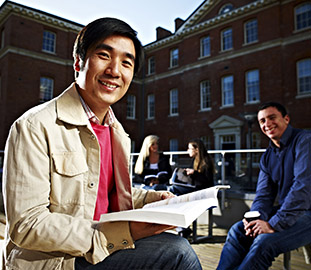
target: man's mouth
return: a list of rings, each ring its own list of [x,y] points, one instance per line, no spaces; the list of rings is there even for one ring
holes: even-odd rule
[[[267,132],[271,132],[276,129],[275,128],[275,127],[271,127],[273,128],[266,128],[265,131]]]
[[[111,89],[112,90],[116,89],[118,86],[119,85],[109,83],[107,82],[101,81],[99,80],[100,83],[105,86]]]

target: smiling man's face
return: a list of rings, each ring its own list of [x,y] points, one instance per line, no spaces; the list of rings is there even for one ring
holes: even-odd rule
[[[278,147],[280,147],[280,140],[288,125],[290,120],[288,115],[283,116],[280,111],[276,110],[278,109],[274,107],[269,107],[267,108],[262,110],[258,112],[258,121],[261,129],[263,133],[271,139],[274,144]]]
[[[126,94],[134,75],[135,55],[135,48],[132,40],[126,37],[117,35],[108,37],[87,52],[85,62],[82,62],[78,56],[75,63],[75,70],[79,72],[79,75],[76,81],[79,87],[79,92],[83,99],[97,116],[101,119],[101,114],[106,114],[108,107],[118,101]]]

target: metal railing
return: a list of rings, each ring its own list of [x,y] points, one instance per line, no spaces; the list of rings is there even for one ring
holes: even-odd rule
[[[227,178],[226,173],[226,156],[230,156],[235,155],[235,162],[234,167],[238,169],[236,169],[236,175],[235,179],[242,179],[242,177],[246,178],[250,184],[250,188],[254,188],[255,184],[253,178],[257,179],[257,175],[255,175],[254,170],[258,170],[259,164],[252,159],[252,154],[262,153],[266,151],[266,149],[238,149],[236,150],[209,150],[208,153],[213,157],[215,162],[215,166],[219,168],[218,175],[221,177],[215,180],[217,183],[222,185],[231,184]],[[188,155],[188,151],[164,151],[163,154],[169,156],[170,163],[172,167],[179,167],[180,165],[177,157]],[[130,163],[130,174],[133,180],[133,168],[135,165],[135,158],[140,154],[136,153],[132,153]],[[242,154],[246,155],[246,160],[244,168],[248,173],[241,172],[240,174],[239,170],[241,161],[241,156]],[[222,190],[221,193],[221,201],[220,199],[221,208],[224,209],[225,203],[225,190]]]

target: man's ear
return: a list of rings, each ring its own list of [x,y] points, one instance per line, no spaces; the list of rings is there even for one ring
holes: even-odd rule
[[[77,55],[76,54],[74,65],[74,70],[77,72],[81,71],[81,66],[82,62],[79,56]]]
[[[290,119],[289,115],[285,115],[284,120],[285,118],[286,123],[289,124],[290,120]]]

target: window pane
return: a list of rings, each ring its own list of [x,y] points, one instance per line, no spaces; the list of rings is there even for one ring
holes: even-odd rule
[[[56,35],[53,33],[48,31],[44,31],[43,36],[43,41],[42,50],[47,52],[51,52],[54,53],[55,51],[55,45]]]
[[[250,43],[254,42],[258,40],[257,20],[253,20],[248,22],[245,24],[245,41],[246,43]]]
[[[210,81],[203,81],[205,82],[201,82],[200,86],[201,102],[201,110],[203,110],[211,107],[210,92]]]
[[[223,78],[222,79],[222,92],[223,102],[223,106],[233,105],[233,76],[228,76]]]
[[[295,9],[296,17],[296,24],[297,30],[309,27],[311,27],[311,4],[309,3],[308,3],[300,6]]]
[[[178,66],[178,61],[179,57],[178,53],[179,55],[179,50],[177,49],[173,49],[175,50],[171,50],[171,67]]]
[[[228,50],[232,48],[233,47],[232,42],[232,29],[227,29],[222,32],[222,47],[223,45],[222,49],[224,50]]]
[[[40,103],[45,102],[52,99],[53,95],[53,85],[54,83],[53,79],[45,77],[41,77],[40,80]]]
[[[174,115],[178,114],[178,90],[176,89],[170,91],[170,115]]]
[[[201,39],[201,57],[208,56],[210,55],[210,37],[205,37]]]
[[[259,72],[258,70],[254,70],[246,73],[246,80],[247,102],[249,103],[259,101]]]
[[[311,59],[304,59],[306,60],[299,61],[298,64],[298,90],[300,94],[311,93]]]
[[[135,113],[136,101],[136,97],[133,95],[128,95],[127,98],[127,115],[126,113],[127,118],[131,119],[135,119]]]
[[[147,118],[154,118],[155,116],[155,97],[152,93],[151,95],[148,95],[148,114]]]
[[[148,74],[152,74],[155,73],[155,61],[154,57],[150,57],[148,60]]]

